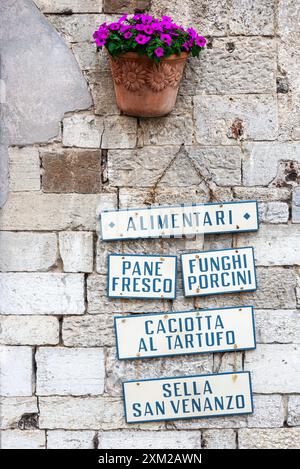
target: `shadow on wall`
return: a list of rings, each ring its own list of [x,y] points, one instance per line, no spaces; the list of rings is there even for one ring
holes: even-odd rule
[[[5,203],[8,189],[8,145],[24,145],[44,142],[58,135],[60,130],[60,121],[66,112],[77,110],[88,109],[93,103],[85,80],[74,57],[63,40],[42,15],[31,0],[6,0],[0,3],[0,16],[1,20],[0,37],[0,179],[0,207]]]

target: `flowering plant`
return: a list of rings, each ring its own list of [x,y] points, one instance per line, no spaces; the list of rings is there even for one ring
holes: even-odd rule
[[[99,48],[106,47],[110,54],[115,57],[128,52],[136,52],[140,55],[146,55],[155,62],[158,63],[164,58],[166,58],[174,54],[179,55],[183,52],[191,53],[194,57],[199,56],[200,52],[206,45],[206,39],[198,34],[196,30],[192,28],[185,29],[184,27],[175,23],[171,17],[165,16],[160,20],[149,15],[141,14],[137,14],[130,16],[126,14],[119,21],[108,24],[104,22],[93,35],[95,42]]]

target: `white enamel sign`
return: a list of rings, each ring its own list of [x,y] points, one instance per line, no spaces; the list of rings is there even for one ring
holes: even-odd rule
[[[123,383],[125,407],[125,414],[127,423],[196,418],[243,414],[249,414],[253,412],[250,372],[239,372],[237,373],[224,373],[220,374],[154,379],[127,382]]]
[[[135,315],[127,317],[115,317],[118,357],[120,359],[132,359],[214,352],[221,352],[254,349],[256,345],[255,336],[253,307],[237,307],[233,308],[214,309],[184,312]]]
[[[108,296],[114,298],[130,298],[153,299],[174,299],[176,295],[177,261],[177,256],[156,256],[134,255],[113,255],[108,256]]]
[[[184,291],[186,297],[197,296],[203,296],[216,294],[236,292],[253,291],[257,289],[254,255],[253,248],[239,248],[235,249],[229,249],[214,251],[206,251],[189,254],[184,254],[181,256],[183,279]]]
[[[106,241],[112,240],[149,238],[180,237],[184,235],[210,234],[258,231],[258,210],[256,201],[244,201],[242,202],[227,202],[222,204],[218,203],[171,206],[152,207],[146,208],[103,211],[100,218],[101,226],[102,239]]]

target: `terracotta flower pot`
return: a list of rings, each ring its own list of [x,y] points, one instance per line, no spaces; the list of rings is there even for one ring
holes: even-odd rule
[[[136,53],[131,52],[123,55],[115,59],[109,55],[117,102],[120,109],[127,115],[141,117],[155,117],[167,115],[174,109],[176,102],[179,87],[188,55],[187,53],[182,53],[181,56],[174,55],[164,60],[157,65],[150,59],[146,55],[140,56]]]

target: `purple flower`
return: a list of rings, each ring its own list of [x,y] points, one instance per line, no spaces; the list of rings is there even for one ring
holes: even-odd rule
[[[162,23],[156,22],[151,25],[151,26],[154,32],[155,31],[163,32],[163,26],[160,24]]]
[[[162,16],[162,22],[167,23],[172,23],[172,21],[173,21],[171,17],[167,16]]]
[[[162,34],[160,37],[161,41],[162,41],[168,45],[169,46],[171,46],[172,42],[172,37],[168,34]]]
[[[144,27],[146,27],[142,24],[138,24],[134,26],[136,27],[135,28],[136,30],[141,32],[144,31]]]
[[[206,43],[206,39],[202,36],[197,36],[196,41],[197,46],[201,47],[205,47]]]
[[[188,28],[187,31],[191,38],[195,40],[197,38],[198,34],[196,30],[192,28]]]
[[[185,42],[182,47],[188,52],[190,51],[190,44],[187,42]]]
[[[144,32],[149,35],[152,35],[154,31],[151,25],[145,25],[144,28]]]
[[[112,23],[109,25],[109,29],[113,31],[116,31],[120,29],[120,24],[118,23]]]
[[[121,23],[127,21],[129,14],[124,14],[119,20],[118,22]]]
[[[149,42],[151,38],[143,35],[141,34],[139,34],[135,39],[138,44],[143,45]]]
[[[160,48],[157,48],[154,52],[156,56],[156,57],[160,58],[164,56],[164,49],[162,47],[158,47]]]
[[[131,34],[133,33],[129,31],[124,34],[124,38],[127,40],[131,38],[133,34]]]
[[[106,41],[107,40],[103,39],[96,38],[95,41],[97,46],[99,47],[103,47],[105,45]]]
[[[151,24],[153,20],[153,17],[149,15],[141,15],[141,20],[143,24]]]
[[[120,32],[123,33],[124,33],[130,30],[131,28],[132,30],[132,26],[130,25],[122,24],[120,27]]]
[[[140,14],[136,14],[133,16],[133,20],[136,21],[137,21],[141,20],[141,16],[143,15]]]

